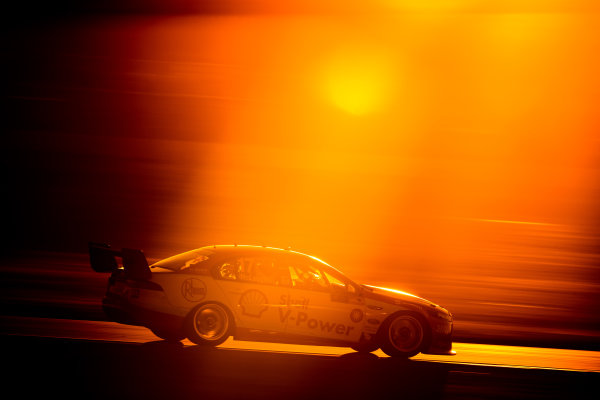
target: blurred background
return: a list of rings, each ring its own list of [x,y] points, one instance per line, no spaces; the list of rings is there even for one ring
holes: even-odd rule
[[[524,341],[598,346],[600,290],[600,7],[594,1],[469,1],[465,0],[291,1],[252,0],[147,2],[131,1],[10,5],[2,41],[4,132],[2,144],[2,254],[34,250],[85,253],[88,241],[106,241],[117,247],[138,247],[154,260],[203,245],[239,243],[291,248],[320,257],[359,282],[395,287],[430,299],[455,313],[457,335],[464,340],[488,335]]]

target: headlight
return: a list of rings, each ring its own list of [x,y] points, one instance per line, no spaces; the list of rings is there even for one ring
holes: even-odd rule
[[[438,306],[436,306],[428,309],[429,314],[433,317],[443,319],[447,321],[452,321],[452,315],[447,310],[442,307]]]

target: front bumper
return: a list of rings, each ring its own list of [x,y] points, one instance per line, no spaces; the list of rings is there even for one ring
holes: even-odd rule
[[[449,319],[435,318],[434,320],[430,320],[432,337],[431,335],[431,341],[429,346],[423,353],[427,354],[442,355],[454,355],[457,353],[452,350],[452,342],[453,324],[452,317]]]
[[[452,350],[452,342],[451,337],[437,338],[437,340],[432,339],[432,343],[427,350],[423,351],[424,354],[441,355],[456,355],[456,351]]]

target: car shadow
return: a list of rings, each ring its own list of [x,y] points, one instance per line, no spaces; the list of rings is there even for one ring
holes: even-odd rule
[[[264,393],[256,388],[268,389],[269,395],[284,399],[331,398],[356,398],[360,396],[369,397],[394,393],[412,398],[440,398],[443,392],[449,369],[448,364],[382,357],[372,353],[365,354],[352,351],[339,356],[299,353],[274,352],[270,351],[197,346],[186,346],[163,342],[151,342],[141,346],[145,352],[153,352],[156,357],[163,358],[165,362],[177,363],[176,369],[182,374],[192,375],[201,379],[209,375],[212,386],[204,388],[216,396],[242,396],[246,398],[264,398]],[[230,385],[225,382],[236,382]]]
[[[374,354],[361,354],[353,352],[339,356],[189,346],[178,343],[158,341],[141,344],[31,337],[4,337],[2,346],[6,362],[12,367],[5,381],[17,389],[16,393],[26,397],[59,391],[62,398],[138,398],[151,399],[158,398],[253,399],[338,399],[396,395],[414,398],[438,398],[442,395],[448,372],[447,365],[418,361],[381,358]]]

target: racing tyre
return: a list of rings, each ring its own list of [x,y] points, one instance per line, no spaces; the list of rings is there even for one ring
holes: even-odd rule
[[[370,353],[379,349],[379,345],[376,340],[367,340],[362,337],[361,337],[360,341],[356,344],[350,347],[354,350],[357,352],[362,353]]]
[[[208,346],[216,346],[222,343],[229,337],[233,327],[233,320],[230,313],[223,305],[216,303],[205,303],[194,308],[187,318],[186,323],[187,333],[189,340],[196,344]]]
[[[157,337],[166,341],[171,342],[178,342],[186,338],[186,336],[182,329],[159,327],[154,326],[149,328]]]
[[[426,322],[418,314],[408,313],[394,314],[383,324],[379,333],[379,341],[381,344],[381,349],[388,355],[392,357],[407,358],[414,356],[424,349],[430,336]]]

